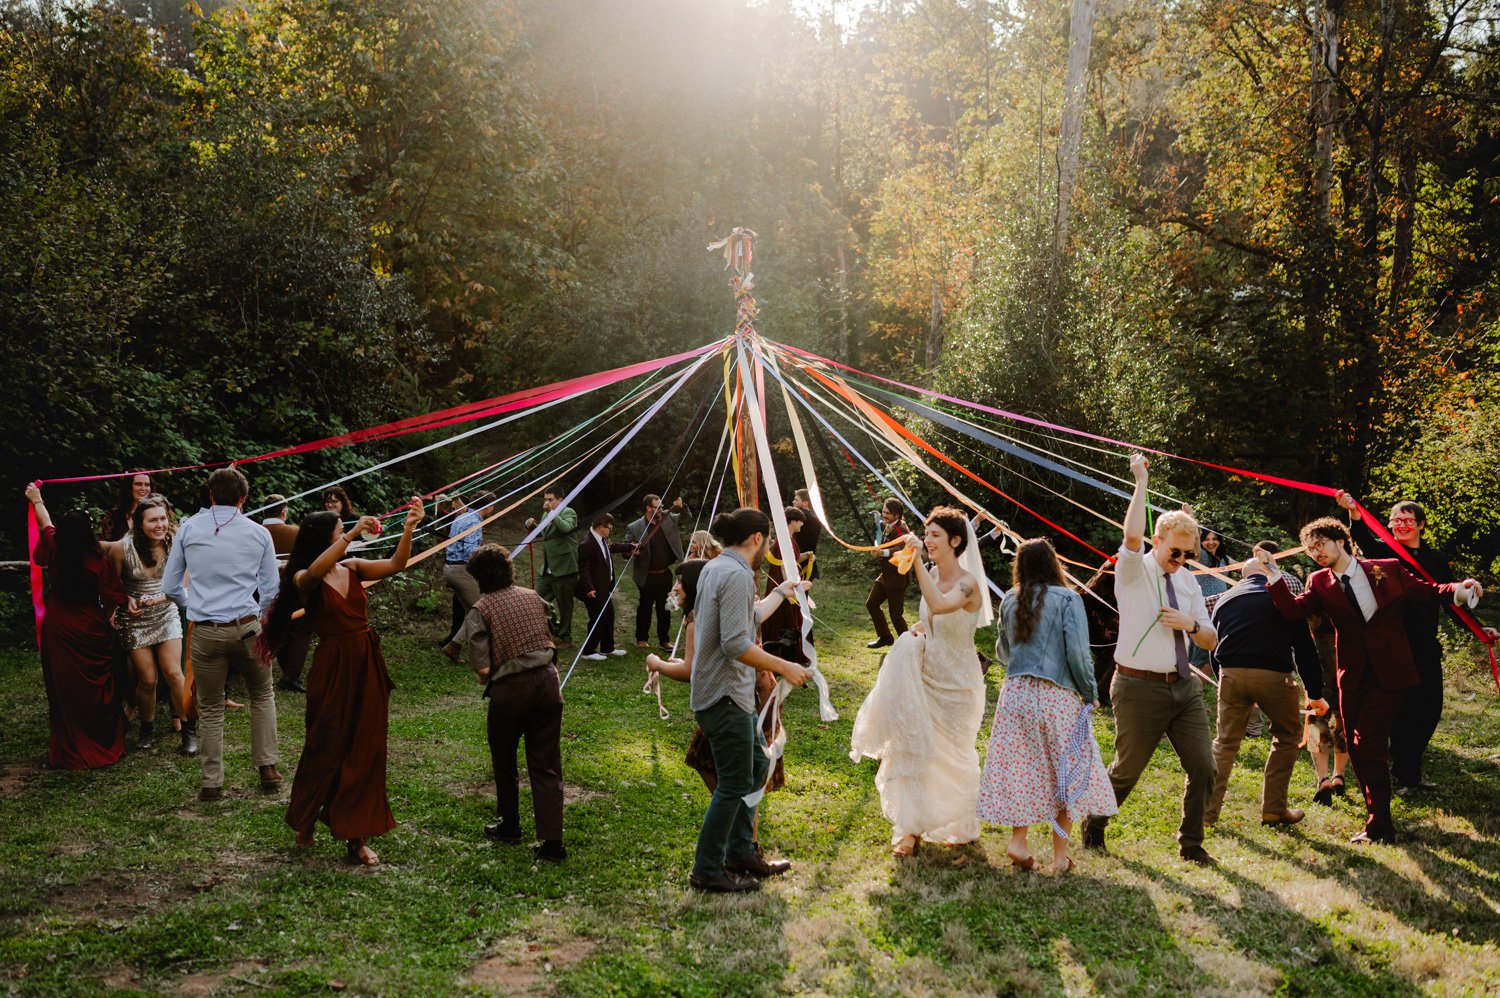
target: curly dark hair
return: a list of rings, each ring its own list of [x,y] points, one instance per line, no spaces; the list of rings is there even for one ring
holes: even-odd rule
[[[967,547],[968,519],[961,510],[950,506],[940,506],[933,508],[924,522],[928,525],[936,525],[951,537],[957,537],[960,541],[954,550],[955,555],[961,555]]]
[[[507,588],[514,585],[514,570],[508,550],[499,544],[488,543],[480,546],[470,557],[467,563],[468,571],[477,583],[480,590],[486,594]]]

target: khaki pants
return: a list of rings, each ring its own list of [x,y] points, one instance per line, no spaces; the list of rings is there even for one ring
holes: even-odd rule
[[[207,788],[221,788],[224,782],[223,761],[224,694],[226,680],[231,663],[237,668],[249,688],[252,756],[255,766],[276,765],[278,758],[276,709],[270,666],[260,661],[253,646],[261,628],[259,621],[245,624],[224,626],[196,622],[192,628],[191,651],[196,701],[199,713],[201,785]]]
[[[1230,773],[1243,739],[1251,712],[1263,710],[1271,721],[1271,750],[1264,768],[1261,814],[1281,814],[1288,809],[1287,791],[1298,753],[1301,725],[1299,687],[1293,674],[1272,670],[1234,667],[1221,669],[1217,714],[1217,731],[1213,749],[1216,771],[1215,785],[1205,818],[1210,823],[1216,822],[1220,812]]]
[[[1215,778],[1212,745],[1202,693],[1202,681],[1195,677],[1170,683],[1133,678],[1116,672],[1111,689],[1116,725],[1115,758],[1107,769],[1118,804],[1123,805],[1165,734],[1177,754],[1186,776],[1178,841],[1181,848],[1201,845],[1204,837],[1204,814],[1212,792]],[[1104,827],[1109,818],[1091,815],[1087,820],[1089,826]]]
[[[477,582],[469,572],[465,563],[446,563],[443,572],[445,582],[457,595],[465,613],[472,608],[481,596]]]

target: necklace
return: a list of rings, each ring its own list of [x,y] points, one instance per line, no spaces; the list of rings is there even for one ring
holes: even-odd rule
[[[229,518],[221,524],[218,520],[213,507],[210,507],[210,514],[215,526],[214,535],[218,535],[223,526],[227,526],[231,522],[239,515],[240,510],[236,508]]]

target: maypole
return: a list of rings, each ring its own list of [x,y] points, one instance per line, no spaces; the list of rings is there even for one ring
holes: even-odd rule
[[[725,371],[726,387],[733,381],[733,391],[726,391],[725,397],[734,431],[734,458],[739,502],[742,507],[759,508],[760,485],[756,453],[749,421],[753,416],[746,404],[746,396],[739,371],[731,362],[735,351],[727,350]],[[729,283],[736,302],[735,341],[746,344],[757,336],[754,325],[758,312],[751,269],[755,231],[737,226],[728,235],[707,247],[711,251],[722,250],[726,270],[732,271]],[[763,376],[757,364],[755,398],[762,400],[758,417],[764,426],[765,415],[764,406]]]

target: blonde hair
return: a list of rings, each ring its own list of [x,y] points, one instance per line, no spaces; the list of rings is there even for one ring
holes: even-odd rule
[[[1156,523],[1154,537],[1163,538],[1173,534],[1190,534],[1196,542],[1200,535],[1200,525],[1192,515],[1183,511],[1175,510],[1166,513],[1159,517]]]
[[[693,532],[690,537],[686,555],[687,559],[699,558],[704,559],[711,559],[722,553],[723,547],[713,536],[709,531],[700,529]]]

